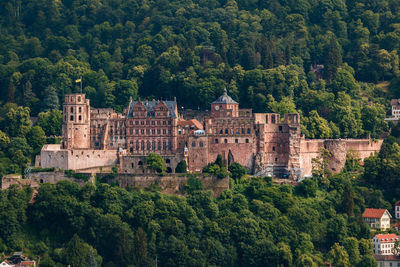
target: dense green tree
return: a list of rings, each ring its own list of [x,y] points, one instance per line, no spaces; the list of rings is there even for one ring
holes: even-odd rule
[[[187,165],[185,160],[183,160],[179,162],[176,167],[175,170],[176,173],[186,173],[187,171]]]
[[[39,153],[42,147],[46,142],[46,138],[45,133],[40,126],[33,126],[27,134],[27,141],[30,146],[33,150],[33,154],[35,155]]]
[[[166,167],[165,163],[163,159],[159,154],[153,153],[149,153],[146,159],[147,168],[151,170],[153,170],[159,173],[165,172],[166,171]]]
[[[37,125],[41,127],[45,132],[47,137],[48,136],[60,136],[62,132],[62,125],[63,121],[62,112],[59,110],[53,110],[46,112],[42,112],[38,114],[38,118]]]
[[[238,163],[234,162],[228,168],[229,172],[231,173],[231,177],[236,181],[243,177],[246,174],[247,170],[243,166]]]

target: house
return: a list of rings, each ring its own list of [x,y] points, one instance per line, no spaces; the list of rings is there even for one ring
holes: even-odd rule
[[[400,200],[396,202],[395,205],[395,217],[396,219],[400,219]]]
[[[389,212],[385,209],[377,209],[367,208],[364,212],[362,216],[363,217],[363,221],[369,225],[371,229],[387,230],[390,226],[390,218],[392,217]]]
[[[377,267],[400,267],[400,258],[399,256],[391,255],[373,255],[373,256],[377,262]]]
[[[396,241],[399,241],[400,237],[395,234],[378,234],[374,236],[372,240],[373,244],[373,254],[376,255],[394,255],[393,250]]]
[[[36,262],[33,260],[31,260],[25,256],[22,255],[22,252],[15,252],[13,255],[6,260],[1,263],[0,262],[0,267],[34,267],[36,266]]]

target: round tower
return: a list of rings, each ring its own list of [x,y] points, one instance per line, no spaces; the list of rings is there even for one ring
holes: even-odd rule
[[[63,128],[62,126],[63,141],[62,145],[64,149],[78,148],[83,149],[90,148],[90,103],[88,99],[85,99],[85,94],[66,94],[63,106]]]

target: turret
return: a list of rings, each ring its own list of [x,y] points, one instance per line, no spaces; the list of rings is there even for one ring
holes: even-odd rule
[[[90,148],[90,103],[88,99],[85,99],[85,94],[69,94],[65,96],[65,100],[63,106],[63,124],[62,128],[63,140],[62,145],[64,149],[79,148],[83,149],[86,148]]]

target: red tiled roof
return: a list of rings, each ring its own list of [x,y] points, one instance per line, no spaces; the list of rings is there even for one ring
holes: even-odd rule
[[[395,255],[375,255],[374,253],[373,257],[378,261],[378,260],[381,261],[399,261],[400,263],[400,257]]]
[[[395,205],[396,206],[400,206],[400,200],[396,202]]]
[[[379,243],[390,243],[395,242],[398,237],[396,234],[378,234],[374,236],[381,242]]]
[[[362,217],[367,218],[381,218],[384,214],[386,211],[386,209],[377,209],[367,208],[364,212],[362,216]]]

